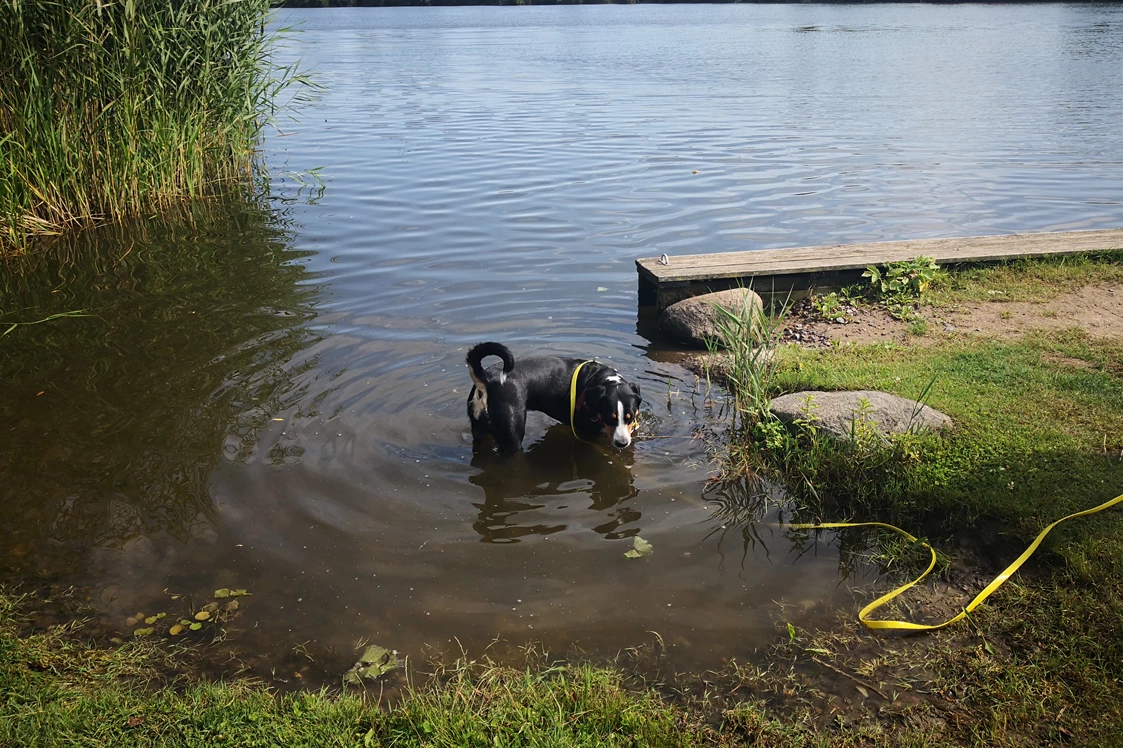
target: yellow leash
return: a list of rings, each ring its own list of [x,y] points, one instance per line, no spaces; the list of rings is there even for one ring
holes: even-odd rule
[[[934,569],[937,558],[934,550],[927,542],[919,541],[931,553],[931,560],[926,570],[916,579],[893,590],[865,606],[858,614],[859,620],[870,629],[884,629],[920,631],[937,630],[962,620],[1007,581],[1036,550],[1046,536],[1054,527],[1067,520],[1096,513],[1123,502],[1123,494],[1094,508],[1071,514],[1055,521],[1042,530],[1024,552],[989,584],[956,616],[942,623],[932,625],[892,620],[871,620],[867,617],[875,610],[920,582]],[[879,522],[839,523],[795,524],[789,526],[801,529],[825,529],[869,526],[887,528],[916,543],[917,538],[895,526]]]
[[[585,361],[577,366],[572,376],[570,391],[570,403],[569,412],[571,429],[575,437],[581,441],[585,441],[577,432],[575,428],[575,419],[574,421],[577,393],[577,382],[579,373],[582,368],[592,361]]]
[[[575,412],[577,396],[577,384],[579,372],[586,364],[593,363],[593,361],[584,361],[576,367],[571,379],[569,412],[571,428],[574,435],[577,439],[591,443],[596,443],[584,439],[578,434],[575,428]],[[627,425],[630,433],[634,433],[638,425],[638,413],[636,413],[631,424]]]

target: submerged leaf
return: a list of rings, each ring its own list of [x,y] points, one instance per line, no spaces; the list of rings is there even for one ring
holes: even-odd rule
[[[208,612],[213,612],[218,609],[220,603],[212,602],[202,606],[201,610]]]
[[[648,556],[653,553],[653,548],[652,544],[638,536],[633,536],[633,549],[624,553],[625,557],[630,558],[640,558]]]
[[[345,684],[359,685],[363,679],[376,679],[386,673],[399,667],[399,662],[396,650],[388,650],[377,645],[371,645],[366,648],[358,661],[344,674],[343,679]]]

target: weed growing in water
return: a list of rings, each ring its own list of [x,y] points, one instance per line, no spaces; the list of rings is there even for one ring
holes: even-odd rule
[[[771,395],[771,381],[777,365],[775,356],[776,346],[783,329],[782,324],[786,314],[786,305],[781,305],[779,313],[766,314],[746,297],[739,308],[728,308],[718,305],[717,338],[705,341],[711,354],[723,348],[729,356],[723,374],[733,396],[734,419],[739,419],[742,426],[750,427],[773,418],[769,410]]]
[[[872,492],[891,490],[895,484],[891,472],[904,461],[917,460],[916,435],[890,439],[881,435],[872,420],[872,407],[867,401],[856,410],[848,438],[839,440],[821,430],[813,396],[806,397],[802,414],[791,427],[779,421],[770,409],[772,396],[778,393],[776,378],[778,363],[775,351],[785,315],[783,306],[778,314],[766,315],[746,300],[738,309],[719,308],[718,337],[707,344],[712,354],[722,347],[728,354],[720,363],[720,378],[731,392],[734,434],[726,474],[753,473],[768,475],[780,480],[789,491],[794,508],[800,506],[822,512],[825,499],[823,491],[860,502]],[[711,363],[705,372],[709,380]]]
[[[266,29],[270,0],[202,0],[174,3],[151,0],[103,0],[81,3],[44,0],[0,4],[0,249],[22,247],[31,235],[57,233],[71,226],[164,208],[174,203],[252,185],[257,177],[261,132],[275,111],[276,97],[292,83],[303,80],[292,67],[277,67],[271,55],[272,34]]]

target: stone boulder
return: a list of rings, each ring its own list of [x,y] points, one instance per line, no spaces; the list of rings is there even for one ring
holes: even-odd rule
[[[666,308],[659,317],[659,329],[661,333],[677,343],[696,348],[706,348],[706,339],[716,340],[719,335],[718,321],[722,319],[718,306],[737,313],[748,307],[756,316],[763,311],[762,299],[750,289],[731,289],[684,299]]]
[[[805,391],[774,398],[771,402],[771,411],[782,421],[789,424],[799,420],[810,420],[825,433],[843,440],[850,438],[854,421],[862,411],[863,398],[868,404],[864,420],[882,436],[901,433],[943,429],[952,425],[951,419],[945,414],[913,400],[878,391],[849,391],[837,392]],[[806,403],[808,397],[812,399],[809,407]]]

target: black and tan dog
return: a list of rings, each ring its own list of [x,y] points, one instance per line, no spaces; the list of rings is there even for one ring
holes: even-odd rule
[[[466,357],[474,385],[468,399],[467,408],[474,440],[478,441],[492,435],[501,453],[514,453],[522,449],[527,411],[536,410],[571,426],[575,434],[585,439],[592,439],[604,431],[618,449],[630,446],[641,400],[639,386],[624,380],[616,370],[594,361],[550,356],[525,357],[516,362],[510,350],[502,344],[487,341],[471,348]],[[502,364],[483,369],[482,360],[489,356],[500,357]]]

